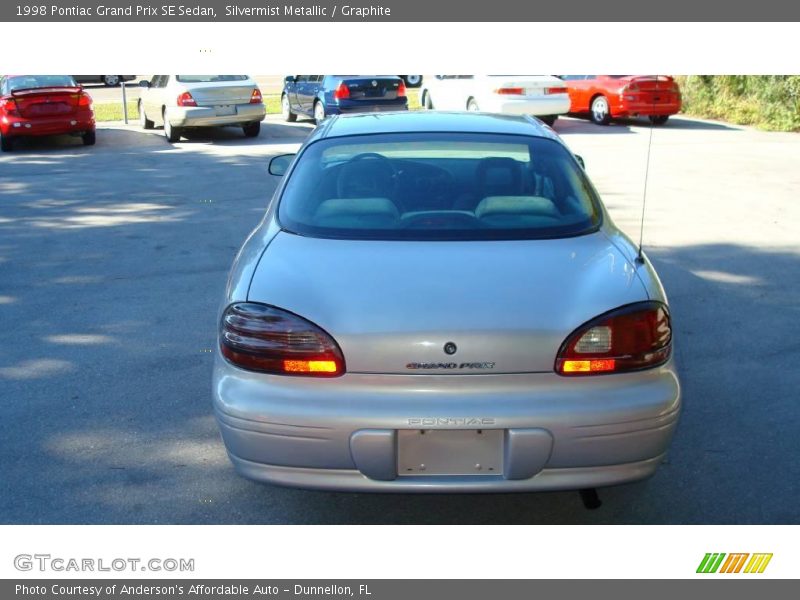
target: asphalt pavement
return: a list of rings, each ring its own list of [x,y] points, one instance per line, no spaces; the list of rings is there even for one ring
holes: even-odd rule
[[[685,409],[669,456],[654,477],[644,482],[600,490],[602,508],[586,511],[576,492],[486,495],[383,495],[302,491],[252,483],[237,476],[228,461],[211,413],[210,382],[217,310],[231,261],[244,238],[258,221],[277,182],[266,171],[267,157],[296,149],[313,126],[308,122],[286,124],[270,117],[257,138],[246,140],[238,129],[214,130],[170,147],[161,134],[113,124],[99,128],[96,147],[87,148],[71,138],[29,141],[0,157],[0,386],[4,416],[0,425],[0,522],[5,523],[691,523],[798,523],[800,344],[800,137],[681,118],[653,130],[644,239],[671,301]],[[614,220],[637,239],[651,129],[639,120],[601,127],[583,121],[562,118],[555,127],[577,154],[581,155]]]

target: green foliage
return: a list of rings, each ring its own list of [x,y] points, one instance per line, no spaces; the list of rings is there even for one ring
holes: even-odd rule
[[[706,118],[717,119],[739,124],[752,125],[771,131],[800,131],[800,75],[773,75],[763,76],[733,75],[713,76],[705,75],[677,76],[683,95],[683,113]]]

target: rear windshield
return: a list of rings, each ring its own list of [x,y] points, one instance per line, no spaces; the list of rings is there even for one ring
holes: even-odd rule
[[[177,81],[187,83],[201,83],[220,82],[243,81],[248,79],[248,75],[176,75]]]
[[[596,230],[601,218],[597,198],[582,171],[568,151],[556,141],[526,136],[445,133],[373,135],[323,139],[309,145],[298,158],[283,191],[277,215],[283,229],[303,235],[347,239],[444,240],[531,239],[573,236]]]
[[[8,91],[11,92],[22,89],[48,87],[76,87],[77,84],[71,75],[35,75],[31,76],[27,75],[25,76],[13,76],[8,78],[7,83]]]

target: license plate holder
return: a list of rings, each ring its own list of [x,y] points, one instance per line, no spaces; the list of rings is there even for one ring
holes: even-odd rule
[[[230,116],[236,114],[236,109],[235,105],[220,105],[215,106],[216,116]]]
[[[398,430],[397,440],[398,476],[429,476],[458,475],[499,476],[503,474],[503,430],[495,429],[471,430],[455,430],[430,429],[426,430]]]

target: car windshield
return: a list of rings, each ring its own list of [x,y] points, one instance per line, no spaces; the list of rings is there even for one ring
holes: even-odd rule
[[[281,195],[278,216],[282,228],[301,235],[347,239],[449,240],[532,239],[573,236],[594,231],[600,225],[601,213],[596,195],[579,166],[564,146],[553,140],[527,136],[453,133],[417,134],[370,135],[323,139],[309,145],[297,160]]]
[[[25,76],[13,76],[8,78],[8,88],[10,92],[23,89],[49,87],[76,87],[77,84],[71,75],[27,75]]]
[[[177,81],[185,83],[201,83],[220,82],[243,81],[248,79],[248,75],[176,75]]]

